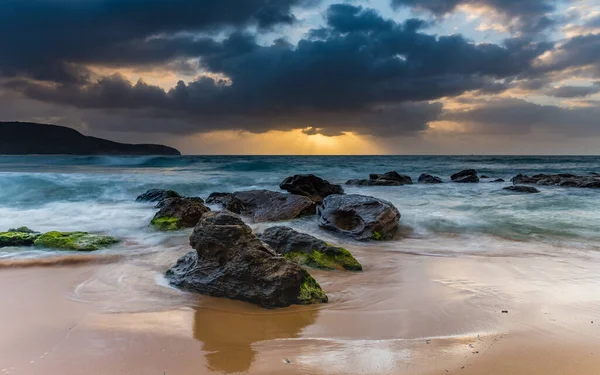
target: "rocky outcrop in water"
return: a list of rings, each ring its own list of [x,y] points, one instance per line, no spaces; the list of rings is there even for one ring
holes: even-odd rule
[[[347,185],[364,186],[400,186],[413,183],[411,177],[406,175],[402,175],[394,171],[392,171],[382,174],[370,174],[368,180],[364,179],[353,179],[346,182]]]
[[[160,202],[166,199],[171,198],[183,198],[180,194],[175,191],[171,190],[159,189],[150,189],[136,198],[136,202]]]
[[[159,230],[168,231],[177,230],[185,228],[191,228],[195,226],[203,215],[211,210],[206,207],[202,199],[197,197],[190,198],[169,198],[159,202],[158,207],[160,208],[151,221],[152,226]]]
[[[331,246],[324,241],[305,233],[298,232],[288,227],[282,226],[275,226],[267,229],[261,234],[257,235],[261,240],[273,248],[277,253],[298,264],[313,268],[332,270],[343,270],[359,271],[363,268],[347,249],[341,247]]]
[[[248,226],[236,215],[228,211],[224,210],[205,214],[190,236],[190,244],[195,250],[180,258],[174,266],[167,271],[166,276],[171,285],[190,291],[217,297],[223,297],[251,302],[267,308],[283,307],[295,304],[327,303],[327,297],[317,282],[300,266],[278,255],[259,240]]]
[[[479,179],[477,175],[477,171],[473,169],[469,169],[456,173],[451,176],[451,180],[454,182],[461,183],[475,183],[479,182]]]
[[[344,190],[340,185],[332,184],[325,180],[312,174],[305,174],[303,175],[296,175],[288,177],[280,183],[280,188],[287,191],[292,194],[305,196],[317,203],[322,202],[323,198],[329,195],[336,194],[343,194]]]
[[[427,174],[424,173],[419,176],[418,181],[419,183],[428,184],[438,184],[443,182],[441,178],[428,174]]]
[[[332,195],[325,198],[317,210],[318,219],[318,223],[320,227],[338,232],[352,237],[358,240],[366,240],[370,239],[379,240],[387,240],[393,237],[397,230],[400,217],[400,213],[394,205],[387,201],[368,196],[351,194],[353,195]]]
[[[497,178],[499,179],[496,179],[489,182],[496,183],[501,182],[505,182],[505,180],[501,178]]]
[[[5,232],[0,232],[0,248],[5,247],[14,247],[29,246],[33,246],[35,241],[41,234],[30,229],[26,227],[20,227],[18,228],[12,228]]]
[[[206,202],[210,204],[220,204],[226,209],[233,212],[251,217],[254,222],[261,222],[290,220],[300,216],[316,214],[315,203],[309,198],[305,196],[291,194],[287,194],[266,190],[253,190],[230,193],[213,193],[207,198]]]
[[[84,232],[65,232],[51,231],[43,234],[36,238],[34,242],[34,246],[39,247],[62,250],[81,251],[94,251],[109,247],[120,242],[120,240],[114,237],[101,235],[91,234]]]
[[[522,193],[539,193],[540,191],[534,187],[530,186],[516,185],[512,186],[509,186],[502,189],[505,190]]]
[[[519,174],[514,177],[510,180],[516,185],[519,184],[534,184],[548,186],[576,187],[583,188],[600,188],[600,176],[595,175],[587,176],[580,176],[572,174],[538,174],[530,176]]]

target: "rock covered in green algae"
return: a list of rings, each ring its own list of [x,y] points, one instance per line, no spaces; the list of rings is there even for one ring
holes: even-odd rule
[[[9,247],[30,246],[34,245],[34,241],[40,236],[40,234],[30,230],[31,229],[24,227],[15,229],[11,228],[6,232],[0,232],[0,247]],[[27,231],[24,230],[27,229]]]
[[[166,272],[166,277],[172,285],[194,292],[245,301],[257,304],[267,308],[283,307],[295,304],[304,304],[323,303],[328,301],[327,296],[316,281],[305,269],[277,254],[257,238],[249,227],[236,215],[229,211],[206,212],[190,236],[190,244],[195,250],[180,258],[174,266]]]
[[[282,226],[274,226],[265,230],[259,237],[264,242],[273,248],[277,253],[298,264],[313,268],[332,270],[345,270],[358,271],[362,270],[362,266],[347,249],[340,247],[332,246],[321,240],[305,233],[298,232],[288,227]]]
[[[121,241],[119,239],[109,236],[90,234],[86,232],[64,232],[52,231],[40,235],[35,239],[34,244],[36,247],[40,247],[64,250],[83,251],[93,251],[108,247]]]
[[[204,201],[200,198],[196,197],[190,197],[188,198],[169,198],[164,200],[159,203],[159,210],[151,221],[151,225],[158,230],[167,231],[172,231],[187,228],[191,228],[195,226],[203,215],[211,210],[204,205]]]

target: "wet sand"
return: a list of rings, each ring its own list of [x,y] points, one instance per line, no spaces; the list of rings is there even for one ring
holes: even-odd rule
[[[28,267],[0,268],[0,374],[178,374],[248,373],[253,374],[512,374],[600,374],[600,315],[600,268],[594,256],[568,257],[467,256],[449,257],[413,255],[422,242],[405,241],[383,247],[364,246],[351,248],[366,270],[360,273],[312,271],[330,298],[330,304],[318,306],[297,306],[285,309],[265,310],[245,303],[183,293],[164,285],[160,275],[185,249],[136,257],[121,257],[99,263]]]

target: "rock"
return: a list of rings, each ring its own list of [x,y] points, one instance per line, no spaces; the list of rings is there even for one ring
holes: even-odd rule
[[[298,264],[314,268],[332,270],[336,269],[340,270],[342,269],[354,271],[359,271],[363,268],[347,249],[329,245],[324,241],[305,233],[298,232],[288,227],[282,226],[275,226],[267,229],[258,236],[261,240],[273,248],[277,253]]]
[[[216,203],[220,204],[226,209],[239,214],[250,216],[254,222],[261,222],[290,220],[300,216],[314,214],[316,209],[315,204],[310,198],[304,196],[277,192],[265,190],[253,190],[230,193],[213,193],[207,198],[206,202],[211,204]]]
[[[171,198],[181,198],[180,194],[172,190],[156,189],[150,189],[136,198],[136,201],[141,202],[160,202],[166,199]]]
[[[160,230],[167,231],[178,230],[184,228],[190,228],[195,226],[203,215],[211,210],[206,207],[202,199],[193,197],[194,198],[169,198],[159,202],[159,210],[151,221],[151,225]]]
[[[300,266],[278,255],[259,240],[248,226],[236,215],[226,210],[206,213],[190,235],[190,244],[195,250],[180,258],[174,266],[166,272],[166,277],[172,285],[190,291],[217,297],[223,297],[251,302],[267,308],[283,307],[295,304],[327,303],[327,297],[317,282]]]
[[[505,180],[501,178],[499,178],[492,181],[489,182],[496,183],[501,182],[505,182]]]
[[[303,175],[296,175],[288,177],[280,183],[280,188],[287,191],[292,194],[305,196],[318,203],[322,202],[323,198],[332,194],[343,194],[344,190],[340,185],[332,184],[325,180],[312,174],[307,174]]]
[[[540,191],[534,187],[528,186],[519,185],[515,185],[513,186],[509,186],[502,189],[505,190],[523,193],[539,193]]]
[[[8,247],[33,246],[34,242],[40,235],[39,233],[24,231],[20,229],[30,229],[28,228],[22,227],[15,229],[10,229],[6,232],[0,232],[0,248],[4,247]]]
[[[412,184],[412,180],[410,176],[400,174],[394,171],[392,171],[382,174],[370,174],[368,180],[355,179],[349,180],[345,183],[348,185],[365,186],[401,186],[407,184]]]
[[[484,179],[489,179],[489,176],[483,175],[479,178]]]
[[[40,247],[64,250],[85,251],[93,251],[108,247],[120,242],[120,240],[113,237],[100,235],[90,234],[86,232],[65,232],[51,231],[38,236],[34,243],[35,247]]]
[[[387,240],[392,238],[396,232],[400,217],[400,212],[389,202],[369,196],[357,195],[353,194],[351,195],[331,195],[325,198],[322,203],[317,209],[318,223],[323,228],[336,231],[350,236],[358,240],[365,240],[369,239],[380,240]]]
[[[477,171],[473,169],[467,169],[469,170],[464,170],[455,174],[451,175],[451,179],[453,182],[462,183],[475,183],[479,182],[479,178],[477,176]]]
[[[442,183],[442,179],[436,176],[431,176],[433,175],[423,173],[419,176],[418,181],[419,183],[430,184],[435,184]]]
[[[586,188],[600,188],[600,176],[593,175],[589,176],[579,176],[571,174],[539,174],[530,176],[519,174],[514,177],[511,180],[515,185],[520,184],[533,184],[551,186],[573,187]]]
[[[12,228],[8,229],[8,232],[14,232],[27,233],[34,234],[32,233],[37,233],[39,234],[40,232],[35,231],[25,226],[23,226],[16,228]]]

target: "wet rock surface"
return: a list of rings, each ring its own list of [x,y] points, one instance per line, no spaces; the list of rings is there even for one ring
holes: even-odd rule
[[[467,169],[454,174],[450,177],[453,182],[462,183],[475,183],[479,182],[479,179],[477,175],[477,171],[473,169]]]
[[[419,176],[418,181],[419,183],[428,184],[438,184],[443,182],[441,178],[439,177],[424,173]]]
[[[355,271],[363,270],[360,264],[347,249],[341,247],[333,246],[315,237],[305,233],[298,232],[288,227],[282,226],[275,226],[267,229],[262,233],[258,235],[261,240],[270,246],[279,254],[294,262],[308,267],[331,270],[340,269]]]
[[[213,193],[207,198],[206,202],[212,204],[220,204],[229,211],[251,217],[254,222],[262,222],[290,220],[300,216],[316,214],[315,204],[311,199],[305,196],[291,194],[287,194],[266,190],[252,190],[230,193]]]
[[[209,212],[211,208],[205,207],[203,199],[194,197],[192,198],[169,198],[159,202],[158,206],[160,209],[155,215],[151,222],[152,226],[159,230],[170,231],[194,227],[205,213]]]
[[[338,232],[352,237],[358,240],[366,240],[370,239],[379,240],[387,240],[392,238],[397,230],[400,217],[400,213],[394,205],[387,201],[368,196],[352,194],[346,195],[331,195],[324,199],[322,204],[317,208],[318,222],[320,227]]]
[[[346,182],[347,185],[364,186],[400,186],[413,183],[411,177],[406,175],[402,175],[394,171],[392,171],[382,174],[370,174],[368,179],[351,179]]]
[[[174,266],[166,272],[166,277],[172,285],[194,292],[219,297],[223,297],[251,302],[267,308],[283,307],[295,304],[327,303],[327,297],[319,285],[305,269],[277,254],[254,235],[251,229],[234,213],[224,210],[205,214],[190,236],[190,244],[195,250],[180,258]]]
[[[159,189],[150,189],[136,198],[136,202],[159,202],[169,198],[181,198],[181,195],[175,191],[171,190]]]
[[[300,195],[308,197],[313,201],[319,203],[327,196],[334,194],[343,194],[344,192],[343,188],[339,185],[330,183],[326,180],[312,174],[306,174],[302,175],[296,175],[288,177],[280,183],[280,188],[287,191],[292,194]]]
[[[512,178],[511,180],[515,185],[520,184],[535,184],[545,186],[579,187],[580,188],[600,188],[600,176],[595,175],[585,176],[581,176],[565,173],[560,174],[538,174],[530,176],[519,174]]]
[[[540,191],[534,187],[530,186],[519,185],[515,185],[513,186],[509,186],[502,189],[504,190],[516,192],[523,193],[539,193]]]

